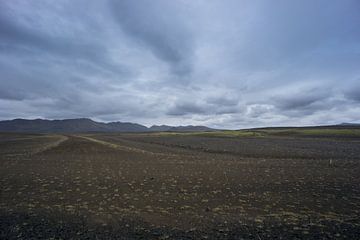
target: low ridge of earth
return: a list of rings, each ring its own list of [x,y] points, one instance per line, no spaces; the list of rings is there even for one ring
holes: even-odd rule
[[[275,136],[261,136],[227,137],[190,134],[75,134],[69,135],[53,134],[43,135],[35,134],[5,133],[0,135],[0,239],[360,239],[360,138],[323,138]]]

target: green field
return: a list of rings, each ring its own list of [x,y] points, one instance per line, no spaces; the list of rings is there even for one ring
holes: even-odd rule
[[[328,128],[324,127],[304,128],[290,128],[261,128],[257,129],[235,130],[224,130],[208,132],[161,132],[151,133],[151,135],[166,136],[195,136],[218,137],[267,137],[271,136],[276,137],[305,137],[328,138],[360,138],[360,128]]]

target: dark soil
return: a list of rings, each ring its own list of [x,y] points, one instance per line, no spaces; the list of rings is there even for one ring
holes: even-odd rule
[[[63,136],[57,135],[7,135],[0,139],[0,239],[358,239],[360,235],[360,142],[356,140],[341,140],[282,138],[223,138],[191,136],[158,136],[139,134],[107,134]]]

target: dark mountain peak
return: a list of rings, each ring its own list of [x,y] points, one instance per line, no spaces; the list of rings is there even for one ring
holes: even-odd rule
[[[86,132],[132,132],[143,131],[147,129],[146,127],[138,124],[127,123],[123,123],[117,122],[118,123],[108,124],[94,121],[88,118],[77,118],[73,119],[50,120],[42,119],[35,119],[31,120],[25,119],[17,119],[4,121],[0,121],[0,132],[21,132],[44,133],[52,133],[61,132],[65,133]]]
[[[204,126],[195,126],[191,125],[185,126],[179,126],[175,127],[166,125],[154,125],[150,128],[136,123],[126,122],[121,122],[119,121],[106,123],[98,122],[88,118],[76,118],[72,119],[51,120],[43,119],[17,119],[0,121],[0,132],[17,132],[40,133],[69,133],[92,132],[137,132],[160,131],[213,131],[215,130]]]
[[[61,119],[49,120],[47,121],[63,122],[96,122],[89,118],[72,118],[70,119]]]
[[[345,126],[360,126],[360,123],[350,123],[344,122],[338,125]]]
[[[16,118],[17,119],[10,120],[6,120],[4,121],[11,122],[21,122],[36,121],[40,121],[44,120],[39,118],[35,119],[30,119]]]
[[[154,125],[150,127],[149,130],[152,131],[167,131],[172,128],[172,126],[164,125]]]
[[[197,126],[191,125],[188,125],[184,126],[179,126],[170,128],[168,131],[215,131],[215,129],[209,128],[205,126]]]
[[[112,127],[115,131],[117,130],[121,131],[134,132],[141,132],[148,131],[148,128],[145,126],[136,123],[126,122],[122,122],[119,121],[115,122],[110,122],[105,125]]]

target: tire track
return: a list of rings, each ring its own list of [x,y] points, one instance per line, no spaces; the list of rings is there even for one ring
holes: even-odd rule
[[[96,139],[91,137],[85,136],[81,136],[77,135],[76,137],[78,137],[92,142],[106,146],[111,148],[129,152],[133,152],[150,155],[155,156],[170,156],[174,157],[181,156],[177,154],[163,153],[157,153],[145,150],[138,148],[132,147],[116,144],[101,140]]]
[[[37,149],[30,154],[31,155],[33,155],[41,153],[45,151],[49,150],[58,146],[69,139],[69,137],[62,135],[54,135],[54,137],[58,137],[59,139],[42,147]]]

